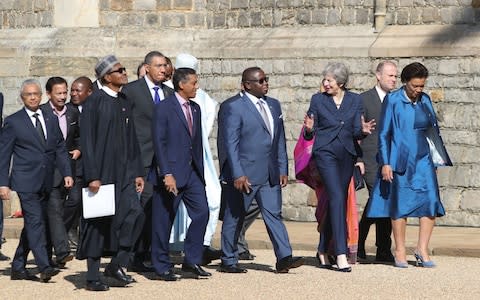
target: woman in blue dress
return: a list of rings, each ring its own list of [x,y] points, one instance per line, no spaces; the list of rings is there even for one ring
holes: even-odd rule
[[[402,70],[401,77],[403,87],[387,95],[383,103],[379,131],[379,147],[378,158],[381,169],[375,187],[371,203],[367,210],[367,215],[372,218],[385,217],[391,217],[395,244],[395,266],[402,268],[408,267],[405,244],[405,234],[407,217],[419,217],[419,236],[417,246],[414,254],[418,266],[427,267],[435,267],[434,263],[429,257],[428,246],[436,218],[445,215],[445,210],[440,200],[436,172],[436,167],[440,165],[452,165],[440,136],[437,121],[430,98],[423,91],[428,74],[428,70],[420,63],[416,62],[408,65]]]

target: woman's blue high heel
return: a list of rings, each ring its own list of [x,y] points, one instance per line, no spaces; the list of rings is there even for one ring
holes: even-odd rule
[[[425,261],[421,255],[419,253],[415,252],[414,251],[414,255],[416,259],[416,266],[419,267],[431,268],[436,267],[436,265],[432,260],[428,261]]]
[[[395,267],[400,268],[408,268],[408,262],[405,262],[397,261],[395,257],[394,265]]]

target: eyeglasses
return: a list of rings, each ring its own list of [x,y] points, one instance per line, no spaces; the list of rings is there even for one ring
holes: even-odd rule
[[[246,80],[246,82],[258,82],[260,84],[268,83],[269,79],[269,77],[264,77],[266,78],[262,78],[257,80]]]
[[[119,68],[119,69],[108,72],[108,74],[117,73],[115,72],[122,73],[126,72],[126,68],[124,67],[123,67]]]

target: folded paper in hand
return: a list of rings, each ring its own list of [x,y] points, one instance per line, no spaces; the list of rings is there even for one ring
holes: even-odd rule
[[[93,193],[87,188],[82,188],[83,216],[85,219],[101,217],[110,216],[115,215],[115,191],[114,184],[108,184],[106,185],[101,185],[97,193]]]

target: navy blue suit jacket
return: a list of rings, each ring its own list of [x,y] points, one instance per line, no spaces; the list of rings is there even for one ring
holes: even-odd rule
[[[44,115],[47,137],[45,144],[41,141],[41,139],[25,109],[22,109],[17,112],[7,117],[5,121],[0,141],[0,186],[7,186],[18,192],[35,193],[44,191],[47,192],[52,189],[54,169],[56,165],[63,176],[72,176],[69,160],[64,140],[56,118],[52,118]],[[11,158],[13,157],[10,175],[9,173]]]
[[[192,166],[196,170],[203,183],[204,181],[203,150],[202,142],[201,117],[200,106],[192,100],[190,102],[193,120],[193,136],[190,136],[187,121],[180,104],[174,94],[155,105],[152,121],[152,134],[154,149],[154,163],[153,168],[154,172],[150,172],[149,176],[149,180],[153,185],[164,186],[161,181],[166,174],[172,174],[175,178],[177,187],[181,188],[185,186],[189,178]]]
[[[265,99],[273,118],[273,130],[274,134],[273,141],[259,111],[248,97],[242,93],[226,100],[221,104],[218,116],[218,131],[217,144],[220,168],[220,179],[230,183],[242,176],[247,176],[252,185],[260,185],[268,182],[272,185],[278,185],[280,181],[280,175],[288,175],[288,162],[282,110],[279,101],[273,98],[267,97]]]
[[[344,146],[346,150],[355,156],[360,155],[358,148],[358,144],[354,141],[363,137],[362,130],[361,117],[363,113],[363,108],[361,99],[358,94],[347,91],[346,90],[341,106],[337,109],[332,96],[326,93],[317,93],[312,96],[309,109],[307,113],[309,115],[313,114],[314,118],[315,139],[313,151],[320,149],[331,143],[337,137]]]

